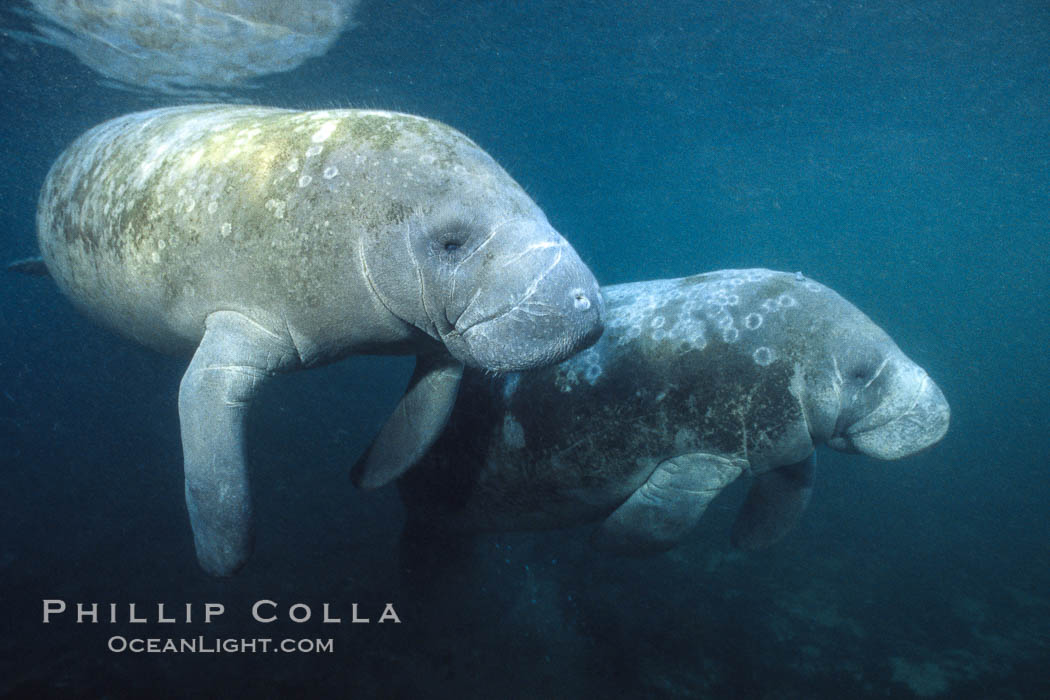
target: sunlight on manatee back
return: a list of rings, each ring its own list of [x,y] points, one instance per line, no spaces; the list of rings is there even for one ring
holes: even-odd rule
[[[245,86],[255,77],[294,69],[309,58],[323,55],[350,22],[358,0],[162,0],[99,0],[89,3],[72,3],[67,0],[29,0],[34,10],[29,13],[39,34],[34,38],[70,51],[84,64],[123,87],[137,87],[169,94],[206,93],[209,89]]]

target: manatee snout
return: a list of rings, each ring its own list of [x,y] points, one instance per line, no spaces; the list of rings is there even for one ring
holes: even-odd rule
[[[502,240],[489,243],[492,250],[478,254],[478,264],[488,268],[484,274],[472,274],[472,279],[485,280],[481,286],[455,286],[449,306],[453,319],[453,335],[458,336],[459,342],[446,341],[453,353],[467,364],[501,372],[526,370],[560,362],[595,343],[604,331],[604,303],[597,281],[572,247],[552,228],[537,237],[534,222],[522,222],[517,226],[526,230],[505,232]],[[512,245],[519,236],[531,240],[517,252],[500,254],[499,249]]]
[[[935,444],[946,434],[950,420],[950,407],[939,386],[919,367],[912,364],[900,373],[891,391],[885,392],[884,399],[877,409],[829,440],[829,446],[842,451],[859,453],[879,459],[890,460],[910,456]]]

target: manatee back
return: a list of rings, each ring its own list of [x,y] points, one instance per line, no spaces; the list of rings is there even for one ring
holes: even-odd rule
[[[363,110],[305,112],[235,105],[194,105],[130,114],[95,127],[76,140],[53,165],[41,193],[37,218],[40,249],[56,282],[77,305],[103,323],[160,350],[191,349],[201,337],[205,315],[217,309],[237,310],[273,327],[290,326],[322,345],[346,343],[346,308],[368,311],[372,295],[362,278],[358,248],[365,231],[382,241],[424,203],[438,198],[458,177],[486,183],[491,191],[517,186],[476,144],[446,125],[409,115]]]
[[[730,270],[684,278],[617,285],[602,289],[607,303],[606,332],[594,346],[554,367],[494,379],[468,369],[447,432],[404,481],[409,512],[427,513],[468,530],[558,527],[590,521],[608,514],[644,482],[662,459],[693,452],[746,456],[756,468],[797,461],[812,449],[800,402],[791,389],[797,368],[813,352],[806,337],[835,325],[827,310],[859,312],[826,287],[795,275],[765,270]]]
[[[638,382],[637,390],[650,392],[650,406],[642,413],[656,415],[663,423],[661,459],[694,452],[746,459],[753,469],[759,470],[802,459],[812,448],[803,412],[801,388],[815,350],[813,341],[838,323],[842,310],[856,310],[831,290],[803,276],[763,269],[722,270],[678,279],[620,285],[605,289],[609,309],[606,335],[623,356],[636,358],[635,367],[623,370],[624,381]]]

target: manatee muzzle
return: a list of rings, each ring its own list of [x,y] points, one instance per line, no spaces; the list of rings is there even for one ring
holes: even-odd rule
[[[470,299],[455,319],[451,333],[443,338],[453,354],[466,363],[494,371],[520,371],[557,363],[594,344],[603,332],[604,302],[597,282],[571,246],[559,235],[551,231],[550,236],[529,245],[525,250],[494,263],[486,277],[489,281],[485,288],[472,290]]]
[[[828,441],[829,446],[840,451],[856,452],[880,459],[897,459],[912,455],[938,442],[946,433],[950,419],[950,408],[940,389],[924,371],[918,370],[922,375],[910,378],[917,389],[904,399],[891,398],[874,411]]]

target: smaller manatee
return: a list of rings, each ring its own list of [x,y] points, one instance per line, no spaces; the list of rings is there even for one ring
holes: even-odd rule
[[[445,532],[460,533],[557,528],[601,521],[592,541],[601,548],[631,555],[670,549],[693,528],[713,498],[743,473],[754,478],[731,535],[735,545],[746,549],[764,547],[782,538],[801,517],[813,489],[816,444],[887,460],[905,457],[939,442],[949,426],[949,405],[927,373],[906,357],[886,333],[834,291],[800,275],[751,268],[606,287],[607,331],[595,346],[556,366],[496,377],[470,370],[444,434],[399,483],[408,514],[406,534]]]

